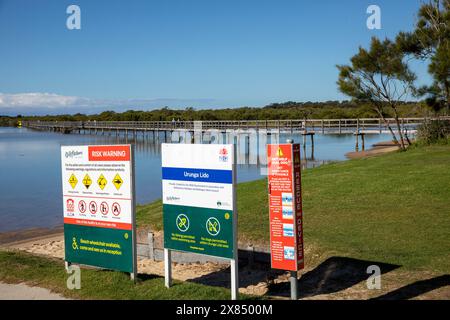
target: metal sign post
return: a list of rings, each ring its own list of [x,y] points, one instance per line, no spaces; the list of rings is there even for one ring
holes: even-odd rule
[[[233,258],[230,262],[231,276],[231,296],[232,300],[237,300],[239,292],[238,293],[239,288],[238,271],[238,236],[237,238],[238,232],[238,223],[237,225],[238,219],[237,209],[236,186],[236,161],[237,163],[236,145],[233,144],[233,160],[232,158],[233,164],[233,249],[234,247]]]
[[[297,300],[298,298],[298,272],[296,271],[290,271],[290,282],[291,300]],[[294,142],[294,140],[292,139],[288,139],[287,138],[286,143],[293,144]]]
[[[135,149],[134,145],[130,145],[130,156],[131,166],[130,170],[131,184],[131,193],[132,195],[131,200],[132,204],[131,208],[132,230],[132,256],[133,272],[130,273],[130,279],[136,283],[138,273],[137,266],[137,245],[136,222],[136,203],[135,180]]]
[[[168,289],[169,288],[172,286],[172,267],[171,250],[164,248],[164,256],[165,276],[165,285]]]

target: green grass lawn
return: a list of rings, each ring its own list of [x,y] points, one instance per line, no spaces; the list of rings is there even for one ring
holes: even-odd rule
[[[66,284],[68,276],[64,268],[64,261],[36,256],[27,253],[12,251],[0,251],[0,281],[8,283],[25,282],[29,284],[50,289],[55,292],[70,298],[81,299],[197,299],[205,300],[218,299],[230,299],[230,291],[224,288],[207,286],[188,282],[175,281],[173,286],[169,289],[165,288],[163,278],[158,276],[140,275],[135,285],[130,279],[129,274],[113,271],[81,268],[81,290],[68,290]],[[240,295],[241,300],[250,296]]]
[[[329,251],[344,256],[401,265],[410,270],[425,270],[450,273],[450,145],[412,148],[406,152],[399,152],[370,158],[353,160],[332,164],[306,170],[302,173],[303,185],[304,220],[305,243],[317,246],[318,250]],[[237,197],[239,219],[238,226],[240,240],[266,244],[269,239],[267,183],[263,180],[238,184]],[[162,209],[161,200],[151,204],[137,207],[138,226],[150,226],[155,230],[162,230]]]

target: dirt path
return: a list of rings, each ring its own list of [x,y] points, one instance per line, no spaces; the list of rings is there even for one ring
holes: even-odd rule
[[[58,294],[54,293],[47,289],[38,287],[32,287],[22,283],[18,284],[8,284],[0,282],[0,300],[68,300],[62,296]]]

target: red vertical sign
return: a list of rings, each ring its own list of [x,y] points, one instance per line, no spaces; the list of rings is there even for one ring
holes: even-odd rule
[[[271,262],[272,268],[292,271],[296,271],[304,267],[303,232],[302,207],[301,188],[300,144],[274,144],[268,146],[267,152],[268,160],[269,213],[270,223],[270,236]]]

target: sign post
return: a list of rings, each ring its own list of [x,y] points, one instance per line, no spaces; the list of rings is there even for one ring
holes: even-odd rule
[[[164,228],[165,283],[168,288],[171,284],[171,250],[181,251],[201,254],[224,258],[230,260],[231,274],[231,289],[232,299],[238,298],[237,227],[237,217],[235,187],[236,180],[235,159],[235,147],[231,144],[226,145],[182,144],[169,144],[163,143],[161,147],[162,159],[163,218]]]
[[[271,264],[272,268],[286,270],[290,271],[291,295],[292,299],[298,299],[297,278],[297,271],[304,268],[303,228],[302,209],[301,182],[300,145],[289,141],[285,144],[269,144],[267,148],[268,162],[268,183],[269,203],[270,235]]]
[[[137,266],[135,220],[134,163],[134,151],[131,145],[97,145],[93,146],[61,146],[64,223],[65,253],[66,268],[70,263],[75,263],[122,271],[129,272],[132,280],[136,280]]]

